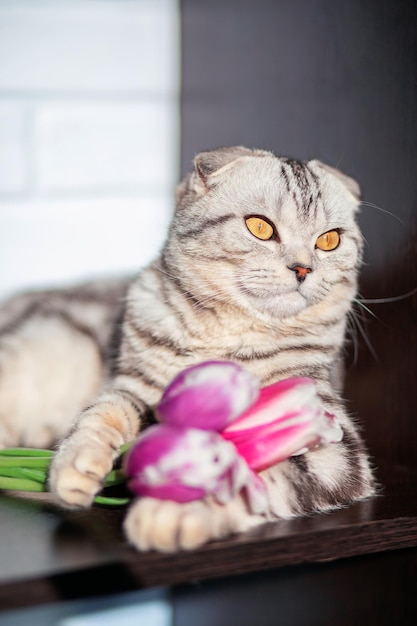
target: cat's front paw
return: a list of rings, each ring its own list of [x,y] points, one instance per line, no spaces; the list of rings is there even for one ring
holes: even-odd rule
[[[250,514],[244,499],[240,495],[225,504],[220,504],[213,499],[199,500],[183,504],[171,501],[163,501],[151,498],[143,498],[138,500],[132,505],[127,514],[124,524],[124,528],[128,541],[141,551],[156,550],[162,552],[175,552],[181,550],[189,550],[197,548],[211,540],[225,537],[234,533],[244,531],[266,521],[263,516]]]
[[[63,445],[54,458],[51,467],[49,477],[49,486],[56,499],[61,505],[71,508],[85,508],[91,505],[96,495],[102,488],[103,482],[107,474],[111,471],[113,463],[113,456],[111,450],[107,445],[90,440],[86,441],[80,445],[77,441],[68,440]]]
[[[204,501],[197,501],[184,504],[171,501],[163,501],[151,498],[142,498],[132,505],[127,514],[124,525],[125,532],[130,543],[140,550],[145,551],[154,549],[163,552],[173,552],[183,549],[187,550],[197,548],[216,536],[215,525],[207,505]]]

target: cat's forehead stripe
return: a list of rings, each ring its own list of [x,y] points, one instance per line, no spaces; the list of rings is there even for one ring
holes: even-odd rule
[[[179,239],[187,239],[193,237],[197,237],[201,235],[206,229],[221,225],[233,219],[237,219],[235,214],[227,214],[214,218],[209,218],[204,221],[200,222],[197,226],[193,226],[183,231],[179,231],[178,234]]]
[[[308,217],[312,217],[311,212],[314,211],[314,218],[316,215],[319,201],[321,197],[321,192],[319,183],[319,179],[305,163],[292,159],[282,158],[281,173],[282,179],[284,180],[287,192],[292,198],[296,206],[298,215],[300,219]]]

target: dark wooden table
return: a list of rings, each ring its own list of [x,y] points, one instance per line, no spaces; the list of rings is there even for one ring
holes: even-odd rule
[[[334,513],[270,524],[234,538],[210,544],[196,551],[171,556],[152,553],[141,554],[128,546],[123,538],[121,527],[124,510],[97,507],[83,512],[62,511],[45,498],[35,500],[4,495],[0,496],[0,610],[8,610],[80,598],[112,594],[148,587],[170,586],[182,600],[176,608],[183,617],[177,624],[194,624],[192,594],[199,596],[198,611],[215,592],[217,606],[223,606],[222,615],[227,615],[225,588],[233,597],[234,590],[257,589],[265,593],[270,586],[272,596],[278,597],[280,588],[293,580],[292,593],[300,594],[317,587],[322,576],[327,607],[356,581],[364,579],[367,599],[376,593],[387,598],[388,590],[393,596],[391,611],[395,613],[397,601],[402,597],[400,610],[408,612],[402,621],[378,623],[414,623],[403,620],[417,617],[416,549],[417,545],[417,474],[400,465],[385,471],[380,477],[384,487],[378,497]],[[279,623],[304,623],[300,616],[297,620]],[[328,623],[324,621],[305,621],[306,624]],[[221,623],[219,619],[209,622],[216,626]],[[370,567],[372,572],[368,579],[366,573]],[[354,605],[359,609],[357,594]],[[296,600],[291,609],[297,609]]]

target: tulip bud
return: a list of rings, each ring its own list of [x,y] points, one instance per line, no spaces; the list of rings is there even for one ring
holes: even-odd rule
[[[224,428],[256,400],[259,393],[259,383],[257,378],[234,363],[226,361],[209,361],[189,368],[178,374],[164,392],[160,402],[156,408],[156,414],[162,422],[177,426],[219,431]]]
[[[221,503],[227,502],[243,489],[246,490],[249,505],[255,513],[263,512],[267,506],[266,488],[262,480],[251,471],[245,462],[237,453],[236,448],[217,433],[203,430],[177,427],[170,425],[163,424],[150,427],[133,446],[128,452],[125,459],[124,470],[129,478],[128,486],[136,495],[147,496],[164,500],[172,500],[183,503],[213,495]]]

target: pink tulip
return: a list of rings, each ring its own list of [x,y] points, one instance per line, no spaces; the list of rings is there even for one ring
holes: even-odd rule
[[[256,513],[264,511],[267,505],[266,490],[263,481],[251,471],[245,462],[238,454],[234,445],[226,441],[217,433],[199,429],[178,427],[167,424],[161,424],[150,427],[127,453],[124,466],[125,472],[129,478],[128,486],[137,495],[154,497],[163,500],[172,500],[183,503],[202,498],[212,494],[219,502],[226,503],[244,488],[251,510]]]
[[[157,415],[163,423],[151,427],[144,433],[127,453],[124,468],[129,478],[129,487],[138,495],[185,503],[211,495],[223,504],[243,490],[253,513],[261,513],[267,509],[266,486],[256,473],[318,445],[340,441],[343,433],[334,416],[325,411],[317,395],[315,382],[307,377],[287,379],[260,390],[257,379],[232,362],[210,361],[187,369],[180,373],[166,389],[156,410]]]
[[[186,369],[176,376],[165,390],[156,410],[157,417],[164,423],[177,426],[219,431],[224,428],[254,402],[258,396],[260,387],[258,379],[234,363],[227,361],[209,361]]]
[[[221,433],[224,438],[234,444],[238,452],[246,461],[251,469],[259,472],[296,454],[300,454],[322,443],[333,443],[341,440],[343,433],[334,416],[325,411],[316,393],[316,385],[312,379],[299,377],[284,380],[262,389],[257,401]]]

